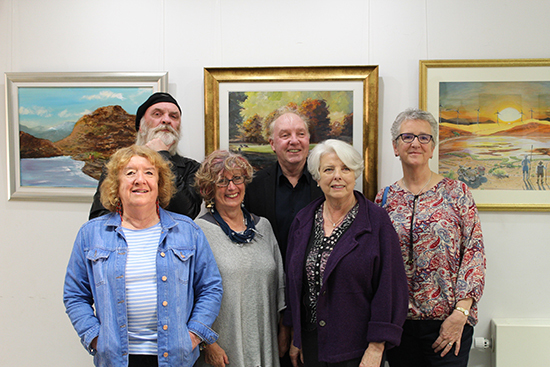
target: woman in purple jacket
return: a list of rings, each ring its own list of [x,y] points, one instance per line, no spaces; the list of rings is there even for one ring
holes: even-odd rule
[[[399,344],[407,310],[407,284],[397,235],[386,212],[368,200],[359,192],[354,190],[356,179],[361,176],[363,161],[359,153],[350,145],[341,141],[331,139],[317,145],[310,153],[307,165],[310,172],[324,193],[324,197],[313,202],[298,213],[290,229],[286,261],[287,277],[287,307],[284,323],[294,329],[290,353],[294,367],[302,363],[306,366],[345,366],[378,367],[384,363],[384,350]]]

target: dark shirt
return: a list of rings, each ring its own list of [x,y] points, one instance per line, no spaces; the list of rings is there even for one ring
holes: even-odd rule
[[[276,237],[284,240],[284,244],[280,244],[281,252],[284,260],[286,253],[286,244],[290,227],[294,218],[298,212],[310,203],[310,186],[312,178],[309,174],[302,173],[302,175],[294,188],[283,173],[281,168],[278,164],[277,177],[277,182],[275,196],[276,202],[277,232]]]
[[[169,211],[185,215],[193,219],[199,214],[202,199],[193,186],[195,174],[201,164],[190,158],[183,157],[177,154],[171,155],[166,151],[159,151],[163,158],[172,163],[171,168],[175,176],[176,193],[168,205],[165,209]],[[100,187],[105,177],[105,172],[103,172],[98,184],[96,192],[93,199],[93,203],[90,210],[89,219],[92,219],[110,212],[101,204],[100,197]]]
[[[323,195],[322,191],[305,167],[297,190],[286,187],[288,193],[292,194],[293,199],[281,199],[281,195],[286,195],[278,192],[280,184],[285,181],[278,179],[283,174],[277,161],[275,163],[257,172],[254,176],[253,180],[246,188],[246,193],[244,201],[245,207],[252,213],[267,218],[270,222],[277,239],[281,254],[284,261],[286,255],[287,239],[289,227],[296,214],[306,205],[313,200]],[[285,176],[284,178],[287,184],[291,186]],[[301,186],[307,182],[305,189]],[[286,225],[286,229],[280,229]],[[299,200],[299,204],[294,202]]]

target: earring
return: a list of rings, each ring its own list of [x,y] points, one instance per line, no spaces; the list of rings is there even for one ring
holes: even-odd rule
[[[160,219],[160,211],[159,207],[160,208],[159,200],[157,197],[156,204],[156,210],[157,214],[159,217]]]
[[[212,200],[208,200],[205,205],[208,210],[212,213],[214,212],[214,201]]]
[[[122,211],[122,204],[119,198],[116,198],[117,205],[116,207],[116,211],[120,216],[122,220],[123,209]]]

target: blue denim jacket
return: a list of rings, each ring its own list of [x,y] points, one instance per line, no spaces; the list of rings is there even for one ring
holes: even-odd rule
[[[157,277],[158,355],[159,366],[192,366],[199,355],[199,348],[192,349],[189,330],[208,343],[216,342],[218,335],[210,328],[218,314],[222,297],[222,285],[220,273],[209,245],[201,229],[188,217],[160,209],[160,221],[162,229],[156,262]],[[118,214],[112,213],[92,220],[83,225],[78,233],[67,269],[64,290],[64,301],[67,313],[85,348],[93,355],[95,366],[128,366],[128,346],[127,319],[125,284],[125,270],[127,258],[127,245],[121,226],[121,219]],[[89,343],[98,336],[97,351],[91,348]]]

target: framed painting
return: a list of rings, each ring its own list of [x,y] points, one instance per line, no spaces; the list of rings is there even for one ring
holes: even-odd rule
[[[8,139],[8,200],[72,201],[89,203],[96,189],[103,165],[115,150],[135,143],[135,111],[153,92],[167,90],[168,76],[166,72],[148,73],[20,73],[5,73]]]
[[[317,67],[262,67],[204,68],[205,118],[205,139],[206,155],[217,149],[226,149],[240,153],[247,157],[257,171],[277,160],[269,144],[269,134],[266,124],[271,114],[280,107],[292,105],[309,118],[310,147],[323,140],[330,138],[340,139],[350,143],[362,154],[365,164],[363,179],[358,179],[357,186],[370,200],[375,198],[377,187],[377,168],[378,154],[377,149],[378,115],[378,66],[321,66]]]
[[[444,176],[463,181],[469,186],[480,210],[537,211],[550,211],[550,124],[550,59],[509,59],[505,60],[420,60],[420,107],[432,113],[439,122],[438,143],[430,167]]]

